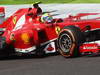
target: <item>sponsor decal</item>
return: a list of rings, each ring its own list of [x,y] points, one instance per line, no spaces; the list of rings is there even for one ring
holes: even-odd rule
[[[16,15],[13,20],[13,23],[16,24],[13,30],[14,31],[15,31],[22,28],[25,23],[25,15],[21,16],[17,21],[17,19]]]
[[[13,19],[13,23],[16,24],[17,23],[17,19],[16,15]]]
[[[44,50],[46,54],[51,53],[55,53],[56,52],[55,43],[56,42],[52,42],[48,44],[47,44],[45,48],[44,49]]]
[[[82,48],[85,49],[99,49],[95,46],[92,46],[88,47],[90,46],[86,46]]]
[[[15,48],[16,52],[24,53],[28,53],[34,51],[36,48],[36,46],[31,46],[33,47],[25,48],[26,49]]]
[[[47,50],[50,51],[54,50],[54,49],[51,44],[49,45],[48,46]]]
[[[30,40],[30,38],[28,34],[27,33],[23,33],[21,36],[21,37],[24,42],[24,44],[29,44]]]
[[[55,28],[56,34],[59,34],[60,30],[61,30],[59,26],[58,26]]]

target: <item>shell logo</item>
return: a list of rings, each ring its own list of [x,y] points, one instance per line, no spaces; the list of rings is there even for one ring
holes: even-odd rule
[[[16,15],[13,19],[13,23],[16,24],[17,23],[17,19]]]
[[[30,40],[29,34],[27,33],[23,33],[21,36],[21,38],[24,42],[24,44],[29,44]]]
[[[55,28],[56,34],[60,34],[59,33],[61,30],[62,29],[58,26]]]

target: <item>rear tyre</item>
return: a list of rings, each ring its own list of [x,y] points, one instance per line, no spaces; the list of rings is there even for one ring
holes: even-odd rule
[[[83,43],[85,38],[83,34],[79,28],[74,26],[67,26],[65,27],[60,31],[57,41],[58,50],[62,56],[67,57],[71,57],[80,55],[79,54],[79,46]]]

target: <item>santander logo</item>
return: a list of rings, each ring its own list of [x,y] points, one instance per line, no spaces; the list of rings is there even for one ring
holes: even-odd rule
[[[97,46],[84,46],[83,49],[98,49]]]

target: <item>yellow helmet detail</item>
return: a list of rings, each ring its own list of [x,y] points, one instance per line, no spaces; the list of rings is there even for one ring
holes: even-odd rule
[[[49,13],[46,13],[42,15],[41,18],[41,22],[44,22],[42,23],[47,22],[52,22],[53,18],[52,17]]]

